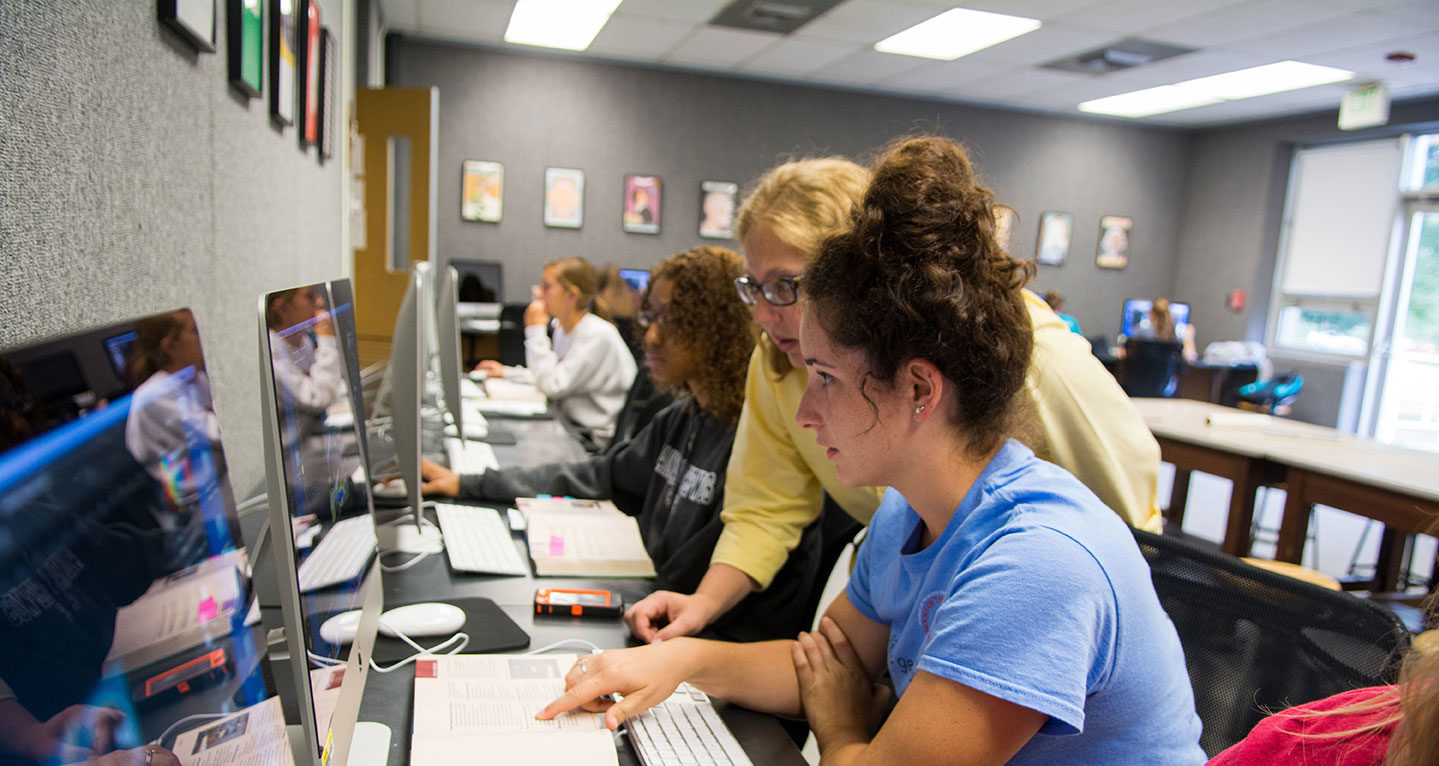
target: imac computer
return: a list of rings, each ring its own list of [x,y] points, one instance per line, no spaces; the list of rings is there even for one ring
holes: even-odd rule
[[[191,311],[179,309],[0,352],[0,557],[0,678],[14,696],[0,704],[0,729],[34,745],[21,753],[0,744],[0,763],[67,763],[111,754],[104,762],[143,763],[143,748],[159,745],[192,766],[242,762],[292,764],[289,738],[252,589],[250,560],[230,482],[198,329]],[[60,725],[75,704],[114,709],[108,739],[98,718]]]
[[[362,450],[363,418],[356,411],[344,429],[327,427],[324,416],[335,407],[353,407],[350,357],[354,347],[338,328],[328,283],[320,283],[270,293],[260,298],[260,381],[269,513],[292,682],[295,689],[302,744],[296,759],[301,764],[358,763],[352,754],[374,753],[374,746],[353,747],[357,735],[372,741],[388,741],[388,728],[378,724],[357,727],[359,705],[368,673],[382,605],[382,590],[368,469]],[[313,589],[302,583],[302,569],[312,568],[314,558],[336,555],[341,579]],[[342,636],[321,628],[340,614],[357,616]]]
[[[451,258],[446,261],[448,266],[455,268],[458,274],[458,301],[469,304],[485,304],[498,305],[504,301],[503,278],[503,265],[499,262],[462,258]]]
[[[1142,299],[1130,299],[1125,301],[1124,306],[1120,335],[1126,338],[1136,337],[1136,332],[1140,332],[1149,325],[1149,313],[1153,305],[1153,301]],[[1170,311],[1174,321],[1176,332],[1182,336],[1189,322],[1190,307],[1187,303],[1170,302]]]
[[[434,294],[434,312],[436,331],[437,373],[440,379],[440,392],[445,410],[458,435],[462,437],[466,433],[465,428],[460,386],[462,372],[458,307],[459,278],[456,269],[450,265],[437,269]]]
[[[648,284],[651,272],[647,269],[632,269],[619,269],[620,277],[629,284],[636,294],[643,294]]]

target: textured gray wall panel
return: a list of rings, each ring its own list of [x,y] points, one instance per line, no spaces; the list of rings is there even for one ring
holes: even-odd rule
[[[294,127],[278,132],[269,122],[267,100],[238,98],[227,85],[223,3],[218,3],[217,53],[198,54],[156,19],[155,0],[0,0],[0,337],[0,349],[181,305],[193,306],[202,334],[237,494],[246,495],[263,481],[258,403],[256,298],[265,291],[340,275],[340,164],[318,165],[313,153],[299,150]],[[344,2],[322,2],[325,24],[340,34]]]

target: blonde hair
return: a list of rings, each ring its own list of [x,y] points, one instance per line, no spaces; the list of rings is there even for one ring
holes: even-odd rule
[[[851,161],[840,157],[824,157],[787,162],[771,169],[758,178],[743,202],[736,218],[735,234],[742,242],[759,224],[767,225],[780,241],[802,253],[807,264],[816,257],[824,240],[830,235],[848,227],[853,212],[862,199],[870,181],[870,171]],[[766,344],[766,349],[773,367],[781,373],[787,372],[791,366],[786,355],[772,344]]]
[[[1153,302],[1150,314],[1151,321],[1155,338],[1162,340],[1172,340],[1177,337],[1174,319],[1171,312],[1169,299],[1159,298]]]
[[[598,296],[598,279],[595,269],[583,257],[571,256],[548,262],[543,268],[547,270],[552,268],[556,269],[556,277],[561,286],[576,290],[578,297],[578,305],[583,310],[589,311],[607,321],[611,320],[611,314],[607,302]]]

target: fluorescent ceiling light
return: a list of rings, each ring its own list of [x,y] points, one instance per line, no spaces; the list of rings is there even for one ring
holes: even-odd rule
[[[1126,117],[1140,117],[1219,103],[1228,100],[1238,100],[1291,90],[1344,81],[1354,78],[1354,72],[1293,61],[1283,61],[1275,63],[1176,83],[1084,102],[1077,107],[1080,111]]]
[[[954,8],[900,32],[875,44],[874,49],[881,52],[943,60],[953,60],[1038,29],[1042,25],[1039,20],[1009,15],[958,8]]]
[[[587,48],[622,0],[519,0],[516,4],[504,37],[505,42],[581,51]]]
[[[1354,72],[1289,60],[1266,65],[1175,83],[1179,87],[1189,88],[1208,93],[1225,100],[1236,100],[1347,80],[1354,77]]]
[[[1171,85],[1166,85],[1083,102],[1077,106],[1080,111],[1092,113],[1126,117],[1141,117],[1218,103],[1222,100],[1196,91],[1187,90]]]

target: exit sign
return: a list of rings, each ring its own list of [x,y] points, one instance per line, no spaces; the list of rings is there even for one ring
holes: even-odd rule
[[[1338,123],[1339,130],[1353,130],[1386,124],[1389,118],[1390,104],[1389,95],[1383,85],[1376,82],[1358,86],[1346,93],[1341,102]]]

